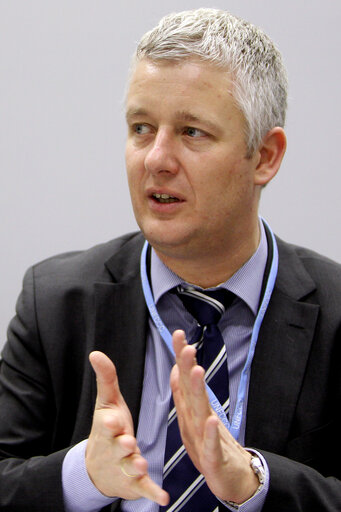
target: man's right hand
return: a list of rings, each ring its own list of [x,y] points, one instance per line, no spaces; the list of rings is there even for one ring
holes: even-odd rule
[[[129,500],[133,500],[143,497],[154,501],[160,505],[167,505],[169,498],[168,493],[161,489],[148,475],[147,462],[141,455],[134,434],[132,418],[129,410],[120,392],[116,369],[111,360],[104,353],[96,351],[90,354],[90,362],[96,374],[97,382],[97,397],[92,427],[87,446],[86,455],[86,465],[89,476],[94,484],[101,493],[110,497],[118,497]]]

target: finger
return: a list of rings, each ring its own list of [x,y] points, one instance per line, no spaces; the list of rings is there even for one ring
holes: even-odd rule
[[[193,421],[193,392],[191,378],[191,372],[196,369],[198,369],[199,373],[205,373],[203,369],[196,364],[196,351],[194,347],[187,344],[183,331],[178,330],[173,333],[173,344],[177,363],[173,369],[171,375],[171,386],[174,400],[178,413],[178,418],[179,424],[183,425],[184,421],[188,423]]]
[[[180,355],[181,350],[187,345],[185,334],[183,330],[175,330],[173,333],[172,337],[172,341],[175,354],[176,358]]]
[[[205,413],[206,417],[211,414],[212,411],[207,390],[205,379],[205,369],[198,365],[192,368],[190,377],[191,379],[191,384],[193,404],[195,410],[200,414]]]
[[[122,473],[129,479],[129,484],[136,494],[140,496],[156,502],[157,503],[162,506],[167,505],[169,501],[169,494],[165,491],[150,478],[148,474],[148,462],[138,453],[134,453],[125,457],[120,460],[120,466]],[[129,436],[121,436],[125,438]]]
[[[212,415],[208,417],[205,426],[204,439],[203,454],[207,462],[213,465],[223,460],[222,448],[220,440],[219,429],[219,421],[218,417],[212,414]]]
[[[205,380],[205,372],[203,368],[199,366],[192,367],[190,378],[191,382],[191,391],[192,389],[191,400],[192,408],[193,422],[199,435],[204,435],[205,422],[212,412],[208,396],[206,389]]]
[[[176,362],[179,364],[184,365],[184,369],[190,370],[190,369],[196,362],[195,355],[196,357],[196,351],[194,346],[188,344],[185,335],[184,331],[180,330],[174,331],[172,336],[173,346],[176,358]]]
[[[136,477],[141,476],[147,473],[147,461],[140,454],[134,453],[126,457],[123,457],[120,462],[121,469],[124,474],[129,477]]]
[[[98,351],[95,351],[90,354],[89,359],[92,366],[96,374],[97,384],[97,399],[96,406],[103,407],[109,406],[112,404],[123,402],[123,399],[119,389],[118,379],[115,367],[111,360],[103,353]]]
[[[107,407],[102,407],[98,403],[93,419],[93,426],[98,434],[104,435],[108,439],[117,439],[120,435],[124,434],[128,434],[133,435],[133,430],[130,419],[126,414],[122,414],[122,412],[119,408],[115,407],[111,408]]]
[[[192,367],[196,366],[197,365],[196,356],[196,350],[194,346],[190,345],[186,345],[181,351],[179,356],[177,359],[177,364],[179,365],[180,371],[183,375],[184,377],[189,378]]]
[[[192,368],[196,363],[196,352],[195,348],[187,343],[184,332],[180,330],[178,330],[173,333],[173,345],[176,357],[176,364],[178,364],[180,381],[179,384],[182,388],[182,392],[186,393],[190,392],[190,372]]]
[[[204,375],[204,370],[196,364],[193,358],[193,354],[186,351],[182,356],[182,360],[179,366],[179,384],[183,398],[184,404],[188,411],[186,415],[187,419],[190,417],[192,422],[196,419],[200,419],[195,407],[202,403],[199,401],[198,392],[193,386],[192,372]],[[197,411],[201,413],[201,409]],[[197,423],[195,424],[193,423],[196,427]]]
[[[170,385],[173,397],[174,402],[177,412],[178,419],[183,416],[183,414],[189,412],[185,401],[180,383],[179,369],[178,365],[174,365],[171,371],[170,378]]]
[[[161,488],[147,475],[143,475],[142,477],[131,479],[131,485],[134,491],[142,497],[150,500],[155,502],[161,506],[166,506],[169,502],[169,494]]]
[[[140,456],[141,453],[139,448],[138,448],[136,439],[133,435],[127,434],[122,434],[115,437],[115,443],[113,446],[113,451],[112,455],[113,459],[115,458],[119,460],[123,458],[127,458],[127,457],[136,455]]]

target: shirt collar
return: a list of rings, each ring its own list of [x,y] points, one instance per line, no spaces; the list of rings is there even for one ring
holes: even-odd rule
[[[232,292],[246,303],[255,315],[257,314],[264,273],[266,265],[268,252],[267,242],[264,227],[262,222],[260,222],[260,228],[261,234],[259,246],[255,252],[247,262],[229,279],[219,286],[227,289]],[[179,284],[186,284],[182,279],[173,272],[162,262],[153,249],[151,250],[151,286],[153,293],[155,305],[162,295]]]

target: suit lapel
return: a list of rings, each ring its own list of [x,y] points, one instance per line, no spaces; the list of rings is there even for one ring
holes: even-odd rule
[[[96,315],[95,330],[95,347],[108,355],[113,361],[116,367],[121,391],[133,416],[134,425],[136,431],[143,382],[144,362],[146,341],[147,313],[140,280],[139,267],[139,259],[143,241],[142,237],[138,237],[138,241],[130,240],[105,264],[114,282],[103,282],[95,284]],[[96,393],[96,386],[94,385],[94,396]]]
[[[306,297],[314,291],[315,286],[293,249],[279,241],[279,270],[275,287],[271,299],[259,336],[251,371],[245,441],[247,446],[253,446],[278,453],[283,453],[287,442],[296,405],[302,385],[318,315],[319,306],[305,301]]]

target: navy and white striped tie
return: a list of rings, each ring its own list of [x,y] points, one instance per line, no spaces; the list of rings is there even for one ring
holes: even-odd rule
[[[228,306],[232,303],[235,295],[222,288],[217,290],[204,292],[193,287],[178,286],[175,291],[187,309],[198,322],[198,326],[191,342],[197,349],[197,361],[205,370],[205,380],[211,388],[228,416],[229,402],[229,391],[227,361],[225,345],[217,324]],[[160,507],[160,511],[165,512],[219,512],[219,502],[209,489],[204,478],[195,467],[187,454],[181,439],[173,399],[171,399],[168,422],[163,479],[163,488],[170,493],[170,503],[165,507]]]

